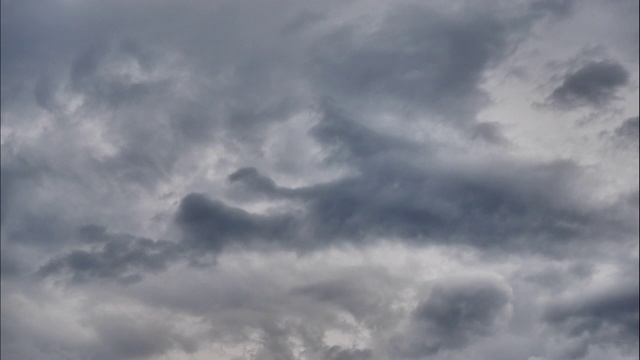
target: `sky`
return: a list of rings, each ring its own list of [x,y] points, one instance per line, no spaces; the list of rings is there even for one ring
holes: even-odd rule
[[[639,164],[639,3],[635,0],[324,0],[223,0],[199,1],[1,0],[1,357],[7,360],[211,359],[228,360],[639,360]]]

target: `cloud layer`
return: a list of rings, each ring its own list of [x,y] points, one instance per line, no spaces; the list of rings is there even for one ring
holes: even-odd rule
[[[2,357],[9,359],[293,359],[316,360],[461,359],[638,359],[638,5],[624,1],[405,1],[190,1],[186,2],[2,1],[2,180],[1,215]]]

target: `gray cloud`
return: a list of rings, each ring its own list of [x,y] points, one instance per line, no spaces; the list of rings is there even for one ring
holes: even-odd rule
[[[160,356],[175,348],[180,348],[187,353],[194,353],[197,349],[197,345],[191,340],[172,329],[170,325],[153,319],[139,319],[123,316],[112,315],[106,316],[102,315],[92,319],[91,323],[100,340],[100,344],[95,346],[93,358],[102,359],[108,359],[116,357],[122,359],[134,359],[151,358]]]
[[[496,329],[501,317],[504,317],[511,299],[511,290],[503,283],[499,282],[494,279],[477,277],[479,278],[455,279],[436,285],[427,299],[418,305],[413,312],[410,327],[406,333],[395,339],[394,347],[401,356],[408,358],[423,358],[445,350],[462,348],[479,337],[491,335]]]
[[[472,1],[394,2],[257,0],[247,1],[127,2],[2,0],[2,116],[1,215],[2,358],[16,359],[138,359],[195,357],[224,359],[381,360],[404,358],[443,360],[479,359],[637,359],[638,289],[627,280],[637,275],[638,205],[637,172],[626,151],[601,152],[599,141],[637,145],[638,120],[632,93],[637,86],[637,55],[628,51],[637,34],[636,4],[533,0],[518,2],[490,1],[479,5]],[[536,96],[534,81],[553,75],[536,64],[557,60],[593,46],[606,61],[585,63],[562,77],[547,102],[566,111],[552,113],[560,119],[581,117],[626,119],[598,138],[589,126],[569,135],[560,125],[538,133],[529,110],[512,110]],[[613,273],[620,277],[609,287],[590,286]],[[515,67],[527,72],[528,77],[509,77]],[[616,114],[610,113],[619,98],[626,103]]]
[[[575,0],[563,0],[559,1],[545,0],[532,1],[530,10],[535,13],[539,12],[544,14],[548,12],[556,16],[560,16],[562,17],[570,15],[573,10],[575,6]]]
[[[312,186],[294,189],[282,188],[253,169],[242,169],[229,176],[232,181],[242,182],[251,189],[300,203],[306,208],[302,216],[287,212],[262,215],[250,213],[199,194],[192,194],[181,200],[175,219],[184,236],[182,243],[153,242],[147,239],[110,241],[103,248],[90,251],[78,250],[67,256],[50,262],[44,269],[52,272],[65,268],[79,270],[78,276],[87,271],[98,276],[117,275],[126,271],[128,265],[145,269],[161,269],[178,256],[193,247],[216,254],[225,248],[248,247],[265,247],[288,248],[300,251],[347,243],[366,244],[382,236],[392,236],[415,244],[457,242],[487,249],[497,249],[506,246],[510,249],[544,251],[569,245],[571,240],[593,241],[607,234],[623,241],[635,230],[625,217],[604,216],[605,209],[581,209],[585,204],[564,193],[561,197],[548,195],[555,191],[559,196],[569,188],[568,181],[577,170],[570,162],[529,167],[527,180],[514,173],[502,173],[502,180],[484,174],[436,173],[423,172],[397,162],[390,164],[384,162],[363,170],[363,175]],[[539,239],[536,244],[521,242],[531,238]],[[495,181],[505,181],[496,186]],[[528,197],[535,200],[519,200]],[[373,156],[363,152],[362,156]]]
[[[291,237],[289,233],[292,229],[293,218],[289,216],[264,216],[251,214],[241,209],[228,206],[219,201],[213,201],[200,194],[190,194],[182,200],[176,217],[176,221],[186,236],[185,240],[195,246],[204,248],[206,250],[219,251],[226,245],[245,245],[256,239],[268,241],[276,239]]]
[[[372,359],[372,351],[368,349],[346,348],[337,345],[329,346],[324,344],[321,338],[316,334],[303,326],[287,326],[276,324],[267,324],[263,329],[263,346],[252,359],[257,360],[297,359],[292,349],[294,346],[290,339],[293,334],[299,335],[305,347],[305,355],[311,359],[336,360],[365,360]]]
[[[439,113],[453,113],[451,121],[465,121],[482,103],[484,96],[478,85],[482,74],[491,64],[505,54],[509,45],[507,25],[498,18],[491,10],[471,12],[452,19],[450,15],[427,6],[398,6],[385,21],[381,29],[371,34],[359,33],[358,29],[344,28],[321,40],[317,47],[318,54],[313,64],[314,71],[331,96],[349,99],[378,99],[382,101],[397,100],[420,106]]]
[[[639,138],[640,129],[639,124],[639,116],[626,119],[619,127],[615,129],[614,134],[616,138],[623,142],[633,142],[637,143]]]
[[[612,285],[607,288],[583,291],[580,295],[569,299],[555,301],[548,305],[543,318],[550,324],[558,327],[570,337],[581,337],[586,336],[590,344],[617,344],[630,347],[638,342],[639,327],[638,312],[640,295],[637,283],[633,281],[625,281]]]
[[[550,97],[551,102],[556,105],[563,107],[572,107],[585,105],[600,106],[605,105],[613,99],[621,88],[629,82],[629,73],[623,66],[618,63],[610,61],[602,61],[600,62],[589,62],[576,71],[566,75],[561,85],[554,90]]]
[[[330,244],[342,241],[357,243],[381,236],[390,236],[420,243],[451,241],[466,243],[483,248],[507,247],[539,251],[568,244],[571,240],[590,241],[605,235],[620,239],[631,238],[636,228],[623,214],[619,219],[608,210],[581,201],[572,184],[573,179],[580,174],[580,168],[568,161],[543,164],[502,164],[502,168],[478,172],[453,171],[442,169],[435,157],[422,168],[410,161],[419,147],[392,137],[361,128],[352,120],[329,113],[313,132],[318,139],[329,144],[333,157],[355,164],[361,174],[328,183],[294,189],[280,187],[271,179],[258,173],[256,169],[240,169],[228,178],[234,183],[241,183],[248,189],[274,197],[300,202],[306,209],[305,224],[298,226],[313,232],[305,237],[321,239]],[[291,246],[308,244],[303,241],[292,241]],[[293,232],[279,236],[288,237],[297,235]],[[429,152],[421,152],[428,160]],[[534,243],[523,240],[536,238]]]
[[[320,281],[315,283],[311,283],[296,287],[291,290],[291,295],[308,299],[317,302],[319,306],[326,306],[335,307],[350,314],[358,321],[367,321],[367,317],[373,313],[378,312],[386,306],[384,298],[379,296],[379,290],[372,286],[371,281],[365,280],[369,276],[377,276],[383,278],[380,280],[387,280],[387,275],[383,272],[370,269],[367,274],[363,273],[343,274],[341,278]],[[382,282],[375,285],[384,285],[385,281]]]
[[[260,174],[256,168],[252,167],[245,167],[238,170],[228,176],[229,183],[240,183],[245,185],[250,190],[271,194],[282,191],[282,189],[276,186],[275,182],[271,179]]]
[[[115,280],[124,284],[129,284],[140,280],[140,273],[156,272],[166,269],[169,263],[174,261],[183,251],[178,245],[167,241],[159,240],[155,241],[150,239],[136,237],[126,234],[106,234],[103,228],[91,226],[81,228],[81,233],[94,245],[88,250],[76,250],[53,259],[38,269],[38,275],[45,277],[55,274],[69,272],[71,276],[71,281],[77,283],[83,283],[102,280]]]
[[[48,166],[38,161],[23,159],[19,159],[11,164],[3,164],[2,169],[2,192],[4,195],[0,202],[1,206],[0,219],[3,224],[10,217],[10,213],[24,207],[24,205],[21,200],[25,197],[28,189],[38,185],[49,171]],[[6,147],[4,151],[10,151]]]
[[[372,354],[371,350],[365,349],[344,349],[338,346],[333,346],[326,350],[325,356],[327,360],[365,360],[372,359]]]

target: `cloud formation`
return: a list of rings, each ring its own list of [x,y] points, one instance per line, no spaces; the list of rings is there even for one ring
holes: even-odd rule
[[[1,124],[1,356],[8,359],[55,359],[388,360],[392,359],[481,360],[638,359],[638,85],[637,6],[623,2],[573,1],[368,1],[215,0],[133,2],[129,1],[2,1]],[[542,111],[541,102],[562,111]]]
[[[617,139],[623,142],[637,143],[640,135],[639,117],[637,116],[626,119],[619,127],[615,129],[614,134]]]
[[[629,74],[627,70],[617,62],[602,61],[600,62],[589,62],[574,72],[566,75],[561,85],[554,90],[550,96],[552,102],[558,106],[569,107],[574,107],[586,105],[597,106],[601,106],[605,105],[612,100],[620,89],[629,82]]]
[[[418,305],[411,315],[410,329],[395,340],[399,343],[396,350],[400,356],[407,358],[423,358],[436,354],[442,350],[463,348],[477,337],[488,336],[495,332],[501,317],[507,315],[512,291],[505,285],[493,279],[475,278],[467,279],[450,279],[445,283],[436,285],[427,299]]]

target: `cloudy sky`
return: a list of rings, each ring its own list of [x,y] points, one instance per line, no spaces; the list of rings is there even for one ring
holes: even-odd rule
[[[638,360],[638,254],[639,24],[637,0],[421,0],[226,0],[204,1],[2,0],[1,102],[1,351],[2,359],[64,360],[157,359],[283,360],[568,360]]]

